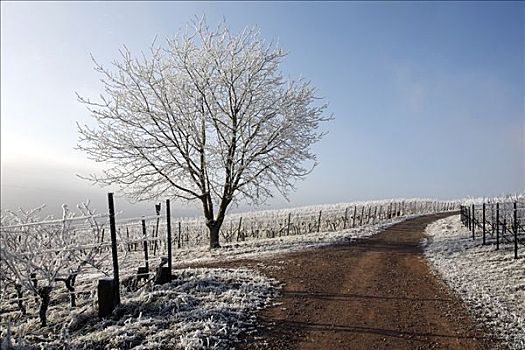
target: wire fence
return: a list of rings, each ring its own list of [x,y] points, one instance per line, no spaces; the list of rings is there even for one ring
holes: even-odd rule
[[[518,260],[518,250],[525,248],[525,198],[514,201],[494,202],[485,202],[478,204],[472,204],[468,206],[460,206],[461,221],[469,230],[473,240],[481,236],[483,246],[484,244],[496,244],[496,250],[500,249],[503,244],[512,247],[514,258]]]

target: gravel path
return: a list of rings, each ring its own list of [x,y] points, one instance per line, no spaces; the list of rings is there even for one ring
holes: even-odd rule
[[[255,332],[246,336],[236,347],[244,349],[493,349],[498,346],[469,316],[465,307],[431,271],[424,257],[420,243],[424,236],[424,229],[429,223],[451,214],[420,217],[397,224],[377,235],[347,244],[288,254],[260,260],[245,260],[210,265],[232,267],[240,266],[256,268],[270,277],[276,278],[284,284],[281,296],[275,300],[275,305],[259,313],[259,329]]]

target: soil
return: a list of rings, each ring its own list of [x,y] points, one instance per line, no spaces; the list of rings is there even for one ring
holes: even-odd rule
[[[488,336],[488,332],[470,317],[466,307],[432,271],[424,257],[421,243],[425,237],[424,231],[427,224],[451,214],[438,214],[411,219],[392,226],[380,234],[348,243],[256,260],[241,260],[205,265],[212,267],[245,267],[254,268],[283,283],[282,293],[269,308],[261,311],[258,316],[259,328],[250,334],[245,334],[235,347],[241,349],[473,349],[497,349],[497,340]]]

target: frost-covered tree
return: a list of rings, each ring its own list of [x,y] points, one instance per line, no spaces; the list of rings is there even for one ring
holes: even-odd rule
[[[119,185],[121,190],[135,200],[149,200],[164,196],[173,196],[187,200],[200,200],[210,233],[210,247],[219,247],[219,231],[229,205],[242,199],[256,204],[265,201],[276,190],[286,197],[296,181],[307,175],[316,164],[316,157],[309,148],[324,135],[319,129],[320,122],[330,119],[325,113],[326,105],[319,101],[311,84],[303,79],[291,80],[283,75],[279,67],[287,54],[273,44],[264,41],[257,30],[248,27],[239,34],[232,33],[224,23],[211,30],[203,19],[194,21],[186,30],[166,42],[165,46],[153,44],[149,52],[136,57],[126,48],[120,51],[120,58],[108,69],[94,61],[96,70],[103,76],[101,81],[104,89],[98,102],[78,96],[80,101],[87,105],[98,125],[92,127],[79,125],[80,140],[78,145],[92,160],[109,164],[103,175],[89,175],[90,180],[107,185]]]

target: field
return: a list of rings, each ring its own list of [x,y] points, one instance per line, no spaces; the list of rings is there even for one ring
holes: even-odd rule
[[[298,310],[285,317],[306,317],[305,325],[321,315],[307,308],[326,308],[331,299],[348,298],[344,295],[372,295],[368,310],[377,310],[375,324],[384,324],[384,331],[391,336],[413,337],[418,342],[435,342],[447,346],[439,338],[423,335],[433,330],[410,330],[410,322],[405,330],[394,330],[402,325],[388,321],[391,314],[416,307],[418,303],[413,304],[379,303],[378,291],[384,290],[397,295],[414,294],[416,299],[440,289],[421,290],[417,283],[410,287],[412,279],[427,279],[438,287],[441,277],[456,295],[469,306],[460,320],[484,329],[470,334],[480,344],[500,344],[503,348],[518,349],[523,347],[523,280],[523,257],[515,259],[513,234],[522,239],[520,228],[524,221],[523,198],[496,200],[476,199],[460,202],[442,202],[427,200],[395,200],[353,203],[229,215],[220,233],[222,248],[209,250],[207,229],[203,220],[192,218],[171,218],[161,215],[127,219],[117,212],[113,231],[111,215],[93,213],[87,204],[79,206],[80,214],[75,215],[65,206],[63,219],[40,218],[37,212],[6,213],[2,218],[2,263],[2,299],[0,308],[3,348],[28,349],[207,349],[228,349],[236,346],[281,348],[285,338],[293,345],[297,341],[280,334],[281,343],[272,344],[268,323],[260,319],[260,309],[269,317],[283,317],[283,310]],[[462,213],[436,222],[428,227],[425,255],[436,273],[437,283],[422,266],[420,278],[406,270],[408,265],[392,259],[402,253],[414,254],[412,266],[422,263],[419,226],[396,230],[404,221],[439,212]],[[325,293],[320,288],[331,285],[341,269],[360,285],[369,288],[350,294],[334,290],[329,298],[319,304],[303,303],[304,297],[294,291],[297,302],[284,298],[298,282],[307,294],[318,295]],[[108,315],[101,315],[101,281],[112,281],[118,271],[120,304]],[[172,280],[166,283],[158,280],[169,253],[172,258]],[[333,339],[314,332],[316,338],[325,340],[327,348],[336,348],[332,340],[351,341],[338,334]],[[357,329],[360,319],[340,318],[341,329]],[[442,304],[439,309],[464,308],[460,301]],[[294,326],[287,331],[311,334],[310,328]],[[372,335],[359,338],[359,344],[372,344],[376,338]],[[324,249],[331,249],[342,256],[330,258]],[[380,264],[367,273],[357,267]],[[424,313],[430,321],[443,315]],[[384,344],[403,346],[395,339]],[[375,287],[367,281],[379,282],[383,287]],[[458,319],[450,319],[450,327],[454,328]],[[447,294],[441,300],[455,299]],[[317,258],[312,249],[323,254]],[[247,339],[257,339],[249,346]],[[359,312],[354,308],[348,314]]]
[[[226,347],[240,331],[252,324],[255,308],[268,304],[270,296],[276,293],[278,283],[251,271],[174,270],[175,281],[162,286],[154,285],[155,272],[160,260],[167,252],[167,220],[161,216],[125,219],[117,218],[115,228],[122,305],[106,320],[97,318],[98,302],[97,281],[114,275],[108,230],[109,222],[108,216],[93,213],[84,206],[81,216],[74,216],[65,209],[64,219],[39,221],[36,214],[3,217],[2,228],[3,259],[10,259],[14,269],[2,270],[2,333],[5,341],[21,347],[34,348],[45,344],[46,348],[59,348],[67,343],[72,348],[159,348],[160,344],[169,348]],[[194,219],[174,220],[171,246],[174,267],[200,262],[221,261],[302,250],[331,244],[377,233],[387,224],[415,215],[457,208],[456,204],[423,200],[401,200],[344,204],[231,215],[225,223],[221,234],[223,248],[209,251],[204,221]],[[152,330],[168,326],[152,314],[151,307],[158,308],[160,313],[171,312],[176,330],[166,330],[165,339],[177,339],[174,343],[148,340],[147,345],[139,345]],[[117,343],[107,342],[94,343],[88,340],[93,332],[102,339],[116,335]],[[47,294],[46,326],[42,326],[42,306],[46,297],[45,290]],[[146,327],[151,330],[144,333],[134,331],[129,335],[128,325],[132,327]],[[97,332],[106,326],[115,332],[104,335]],[[196,307],[213,310],[208,313],[190,311]],[[238,302],[224,302],[237,294]],[[131,305],[143,305],[134,309]],[[139,267],[148,269],[139,271]]]

